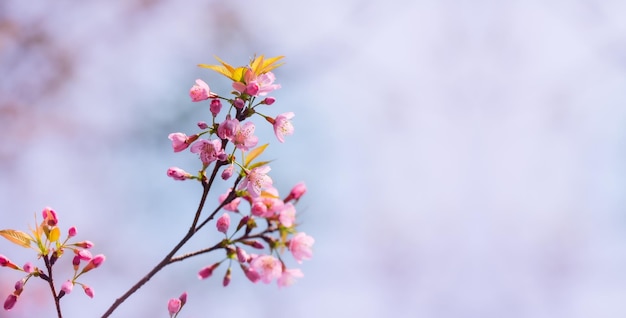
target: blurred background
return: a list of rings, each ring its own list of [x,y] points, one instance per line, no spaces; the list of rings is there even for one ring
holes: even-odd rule
[[[164,173],[172,165],[194,172],[198,166],[197,156],[188,152],[173,154],[167,134],[178,131],[194,134],[198,120],[211,121],[207,103],[191,103],[187,91],[199,77],[222,95],[230,90],[228,80],[196,64],[214,64],[214,54],[236,65],[245,65],[253,54],[286,55],[284,66],[274,71],[282,88],[273,94],[278,100],[265,111],[270,116],[294,110],[295,134],[278,144],[269,125],[258,124],[257,135],[272,142],[264,158],[274,159],[271,173],[277,188],[285,194],[296,182],[305,181],[309,191],[298,206],[301,230],[315,237],[314,258],[300,266],[306,275],[291,287],[279,290],[276,285],[252,284],[235,268],[231,287],[221,288],[222,266],[211,280],[198,281],[197,271],[223,255],[206,255],[167,267],[118,309],[112,317],[167,317],[167,300],[187,290],[190,299],[179,317],[618,317],[626,317],[626,106],[626,4],[622,1],[352,1],[179,1],[165,0],[29,2],[0,1],[0,227],[27,230],[46,205],[58,211],[61,227],[78,226],[78,238],[96,242],[93,252],[107,255],[105,265],[82,279],[95,289],[96,297],[89,300],[78,287],[62,301],[66,317],[100,317],[112,302],[140,278],[185,234],[202,191],[196,182],[173,182]],[[54,308],[44,284],[32,280],[12,312],[0,311],[0,317],[54,317]],[[2,239],[0,252],[19,264],[32,260],[33,254]],[[10,294],[21,273],[4,269],[0,271],[0,298]],[[216,242],[219,233],[207,230],[192,241],[187,251]],[[208,200],[214,204],[227,185],[219,185]]]

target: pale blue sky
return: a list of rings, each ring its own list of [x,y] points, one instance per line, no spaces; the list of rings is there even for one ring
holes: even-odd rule
[[[109,257],[101,271],[85,278],[97,291],[93,301],[77,293],[63,299],[67,317],[97,316],[153,265],[183,235],[200,194],[198,184],[173,182],[164,173],[172,164],[194,171],[198,160],[190,153],[172,154],[167,136],[172,131],[193,132],[197,120],[208,120],[208,108],[190,102],[186,92],[198,77],[219,91],[229,90],[227,81],[194,65],[213,62],[214,54],[241,65],[253,54],[286,55],[286,65],[275,72],[282,86],[272,112],[294,111],[296,132],[284,145],[274,141],[270,127],[258,127],[259,137],[271,139],[272,174],[280,191],[288,191],[294,183],[305,180],[310,190],[298,209],[304,212],[302,230],[316,238],[314,259],[301,266],[306,276],[289,289],[277,290],[276,285],[253,285],[235,270],[232,286],[224,290],[217,279],[198,281],[195,272],[212,261],[211,256],[168,267],[121,307],[114,317],[166,317],[166,300],[188,290],[189,302],[180,317],[271,317],[622,317],[626,312],[626,230],[624,213],[626,110],[626,24],[622,18],[626,7],[621,1],[507,1],[319,1],[313,2],[177,1],[131,2],[93,2],[36,6],[16,1],[0,5],[6,17],[22,22],[23,29],[44,29],[58,50],[71,56],[72,72],[59,87],[36,98],[24,88],[59,71],[33,50],[0,37],[0,67],[10,76],[0,78],[0,90],[7,100],[18,97],[29,110],[3,121],[7,131],[0,149],[0,227],[27,228],[33,214],[49,204],[59,212],[62,224],[78,226],[81,235],[97,243],[96,251]],[[38,292],[27,290],[12,316],[1,311],[0,317],[18,317]],[[2,296],[8,293],[17,277],[4,269],[0,274]],[[0,252],[20,262],[28,260],[18,249],[0,242]],[[40,312],[48,317],[53,308],[49,303]]]

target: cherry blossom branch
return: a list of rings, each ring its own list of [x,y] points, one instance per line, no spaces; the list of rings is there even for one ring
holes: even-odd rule
[[[62,314],[60,304],[60,297],[57,296],[56,290],[54,284],[52,273],[52,265],[48,256],[49,255],[44,255],[43,257],[44,263],[47,269],[47,279],[44,279],[48,282],[55,304],[58,318],[62,318]]]
[[[173,256],[194,236],[207,222],[211,220],[218,211],[224,206],[232,201],[237,196],[233,195],[229,195],[221,204],[217,206],[210,216],[197,227],[192,226],[181,240],[156,266],[111,305],[102,317],[103,318],[109,317],[121,304],[146,283],[156,274],[166,266],[172,263]],[[197,223],[197,222],[202,211],[215,176],[220,165],[216,164],[212,174],[208,182],[203,182],[203,192],[194,219],[193,223]],[[235,187],[241,178],[237,178],[233,187]],[[230,192],[234,194],[234,190]]]

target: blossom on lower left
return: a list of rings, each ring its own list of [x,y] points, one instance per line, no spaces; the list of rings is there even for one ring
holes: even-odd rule
[[[14,290],[5,300],[3,308],[10,311],[15,305],[27,282],[33,277],[39,278],[54,286],[54,282],[51,277],[58,259],[65,255],[74,255],[72,262],[74,272],[73,276],[64,281],[58,293],[53,296],[57,300],[70,293],[76,284],[80,285],[87,296],[93,299],[94,293],[92,288],[77,280],[84,274],[100,266],[105,260],[105,256],[100,254],[93,257],[89,250],[94,244],[90,241],[68,242],[78,234],[77,228],[73,226],[68,229],[66,237],[62,240],[56,212],[51,208],[47,207],[42,211],[43,221],[29,234],[18,230],[8,229],[0,230],[0,235],[15,244],[25,248],[32,248],[37,251],[36,258],[44,261],[43,267],[39,268],[28,262],[21,267],[13,262],[4,255],[0,255],[0,267],[6,267],[27,274],[15,283]],[[81,270],[81,261],[86,263]]]

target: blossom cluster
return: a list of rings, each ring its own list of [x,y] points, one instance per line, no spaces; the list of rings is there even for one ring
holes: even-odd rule
[[[58,309],[60,299],[65,295],[70,293],[75,285],[81,286],[85,294],[90,298],[94,298],[94,289],[78,280],[82,275],[100,266],[105,260],[105,256],[101,254],[92,257],[90,250],[93,246],[93,242],[86,240],[75,242],[69,241],[79,233],[74,225],[68,229],[65,239],[61,240],[61,231],[58,225],[57,213],[51,207],[45,207],[42,212],[43,221],[29,234],[18,230],[6,229],[0,231],[0,235],[13,243],[26,248],[31,248],[37,251],[37,259],[43,259],[44,267],[36,267],[29,261],[20,267],[5,256],[0,254],[0,267],[5,267],[25,273],[24,277],[15,283],[14,291],[4,300],[4,310],[11,310],[24,290],[27,283],[32,277],[40,278],[48,283]],[[62,256],[67,253],[73,254],[72,263],[74,273],[72,277],[64,281],[57,293],[53,278],[53,267]]]
[[[177,167],[168,168],[167,175],[176,180],[194,179],[209,187],[218,173],[224,181],[236,176],[232,186],[227,192],[219,196],[219,207],[224,211],[215,223],[217,231],[223,233],[224,239],[216,246],[226,251],[224,259],[198,270],[198,278],[203,279],[212,276],[217,267],[226,262],[228,266],[221,282],[226,287],[231,281],[232,264],[236,264],[250,281],[268,283],[275,280],[279,287],[291,285],[295,279],[303,276],[302,270],[287,268],[281,253],[287,248],[297,263],[311,258],[314,239],[305,233],[297,231],[296,203],[307,191],[304,183],[297,183],[286,197],[281,197],[270,176],[269,161],[255,161],[265,150],[268,144],[259,145],[259,138],[255,135],[256,125],[253,119],[258,118],[270,124],[278,141],[284,143],[285,137],[294,133],[292,121],[294,112],[285,112],[273,117],[262,113],[272,109],[277,98],[268,95],[281,87],[271,71],[280,66],[281,56],[266,59],[263,55],[252,59],[247,66],[234,67],[218,58],[220,65],[198,65],[215,71],[231,80],[233,90],[230,97],[222,96],[212,91],[209,85],[201,79],[196,80],[189,93],[192,102],[207,102],[212,122],[200,121],[197,125],[201,131],[190,135],[180,132],[168,134],[175,153],[188,149],[199,156],[201,167],[196,175]],[[169,305],[180,303],[173,297],[168,304],[170,315],[176,315],[181,308]],[[231,228],[231,218],[238,218],[237,225]],[[218,208],[209,218],[217,217]],[[247,208],[243,209],[242,202],[247,202]]]

